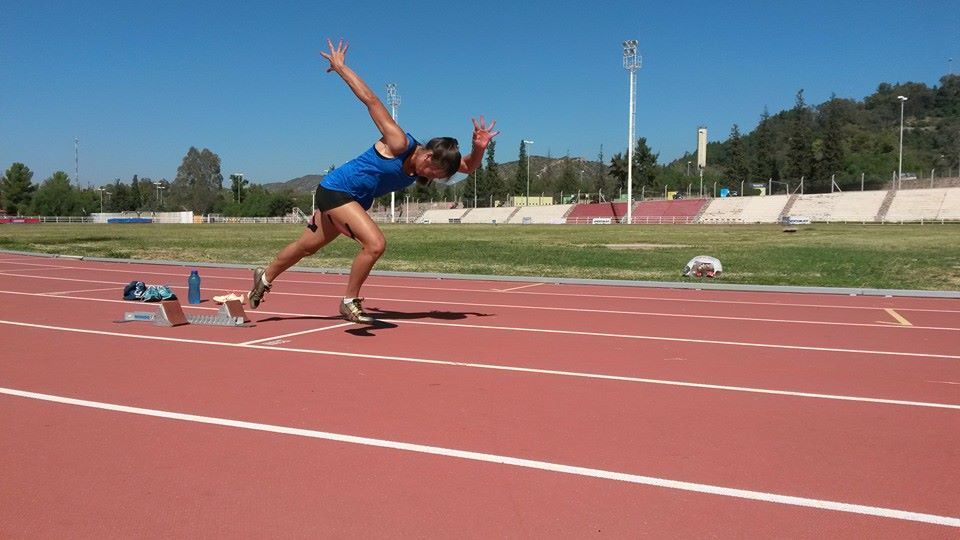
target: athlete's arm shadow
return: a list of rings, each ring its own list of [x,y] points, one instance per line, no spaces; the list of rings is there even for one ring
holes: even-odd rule
[[[433,310],[424,312],[410,312],[388,311],[377,308],[367,308],[367,313],[375,318],[375,323],[349,329],[344,332],[360,337],[371,337],[376,335],[373,331],[397,328],[398,325],[388,321],[397,320],[395,321],[422,319],[461,320],[471,317],[484,317],[493,316],[491,314],[476,312],[461,312]]]

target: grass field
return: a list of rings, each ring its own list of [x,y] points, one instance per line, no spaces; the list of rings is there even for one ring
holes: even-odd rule
[[[491,225],[397,225],[383,225],[388,244],[387,252],[377,265],[377,270],[638,280],[679,281],[681,268],[695,255],[713,255],[723,262],[725,271],[721,282],[759,284],[937,290],[960,290],[960,224],[932,225],[863,225],[817,224],[800,227],[796,233],[786,233],[776,225],[699,226]],[[279,249],[302,232],[301,225],[204,225],[42,224],[38,225],[0,225],[0,249],[100,257],[256,264],[268,263]],[[347,269],[357,248],[355,242],[341,237],[316,255],[301,262],[300,266]]]

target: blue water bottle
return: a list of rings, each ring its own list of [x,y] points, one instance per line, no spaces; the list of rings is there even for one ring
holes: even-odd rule
[[[188,280],[188,300],[189,304],[197,304],[201,303],[200,284],[201,280],[197,270],[192,270]]]

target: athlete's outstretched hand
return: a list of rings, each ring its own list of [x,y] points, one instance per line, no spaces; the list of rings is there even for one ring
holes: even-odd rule
[[[345,56],[349,46],[350,45],[341,39],[335,47],[330,39],[328,39],[329,54],[321,51],[320,54],[322,56],[330,62],[330,66],[326,71],[328,72],[335,71],[339,73],[341,68],[345,66]]]
[[[488,127],[485,123],[484,117],[481,115],[478,122],[476,119],[472,119],[474,125],[474,129],[472,137],[472,143],[475,147],[486,148],[493,137],[494,137],[500,133],[500,131],[493,130],[497,121],[493,120]]]

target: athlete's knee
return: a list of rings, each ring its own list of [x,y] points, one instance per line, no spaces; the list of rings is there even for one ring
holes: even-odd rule
[[[297,243],[297,247],[299,251],[301,258],[315,254],[319,250],[321,246],[318,242],[306,241],[301,240]]]
[[[362,243],[363,249],[365,251],[370,255],[376,258],[382,256],[386,249],[386,240],[381,236],[379,236]]]

